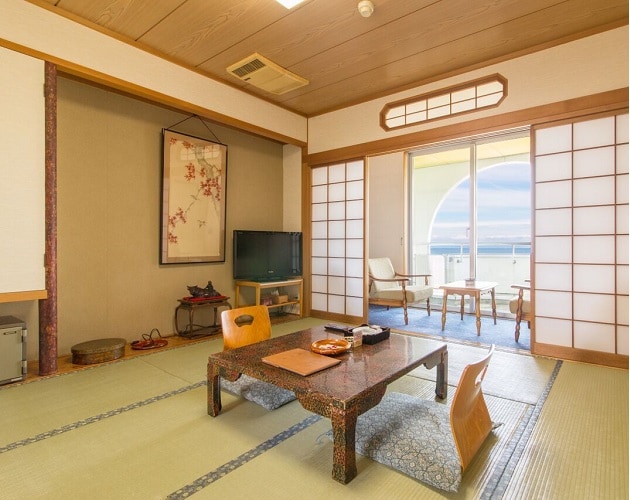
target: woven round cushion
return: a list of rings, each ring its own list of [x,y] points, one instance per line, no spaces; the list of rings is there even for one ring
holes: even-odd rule
[[[356,428],[356,451],[380,463],[436,488],[451,492],[457,492],[462,478],[462,472],[458,454],[450,426],[449,406],[429,400],[424,400],[405,394],[390,392],[385,395],[379,404],[358,417]],[[327,433],[332,440],[332,431]]]
[[[117,359],[123,356],[126,340],[121,338],[109,338],[105,339],[100,339],[89,341],[74,345],[71,349],[72,355],[72,363],[85,365],[90,364],[100,363]]]
[[[240,396],[261,406],[268,410],[274,410],[296,399],[294,392],[254,378],[244,374],[242,374],[237,380],[232,382],[221,377],[221,388],[237,396]]]

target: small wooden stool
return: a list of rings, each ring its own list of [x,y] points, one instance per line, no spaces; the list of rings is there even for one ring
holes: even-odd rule
[[[72,363],[83,365],[100,363],[117,359],[123,356],[126,340],[121,338],[108,338],[89,341],[75,345],[71,348],[72,356]]]

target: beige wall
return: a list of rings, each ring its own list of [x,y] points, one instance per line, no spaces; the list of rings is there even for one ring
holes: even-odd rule
[[[221,142],[228,145],[226,262],[213,264],[159,265],[160,196],[161,188],[161,130],[183,120],[184,115],[77,82],[61,78],[59,82],[58,130],[58,354],[69,353],[72,345],[88,340],[109,337],[120,337],[133,341],[157,327],[163,335],[173,334],[173,315],[178,299],[187,294],[186,285],[205,285],[209,279],[221,293],[233,297],[231,238],[233,228],[283,230],[283,148],[281,144],[212,124],[207,125]],[[37,307],[35,302],[0,304],[0,314],[13,314],[27,319],[30,332],[28,359],[37,359]],[[193,118],[173,128],[179,132],[215,140],[200,120]]]
[[[283,146],[284,189],[283,196],[284,203],[283,230],[288,231],[301,231],[302,223],[302,216],[301,205],[302,196],[301,187],[302,181],[301,177],[302,159],[302,148],[288,144]]]
[[[0,122],[0,149],[3,153],[0,159],[0,226],[1,230],[0,245],[0,294],[45,289],[45,272],[43,256],[45,252],[44,227],[45,202],[44,189],[45,163],[44,117],[45,105],[42,89],[44,84],[44,62],[0,47],[0,106],[3,118]]]
[[[2,14],[0,18],[0,39],[8,42],[10,47],[15,44],[44,55],[58,65],[97,78],[102,75],[106,82],[128,82],[139,95],[168,99],[168,103],[184,104],[200,108],[216,119],[227,118],[229,123],[240,123],[244,129],[270,133],[269,137],[283,136],[290,142],[297,141],[305,143],[307,139],[307,121],[305,117],[253,96],[234,87],[204,76],[197,72],[171,62],[95,30],[90,29],[71,20],[24,0],[2,0]]]
[[[409,271],[405,266],[405,256],[406,248],[405,239],[407,230],[404,219],[406,210],[405,203],[406,198],[405,193],[406,185],[404,175],[405,152],[369,157],[367,174],[369,190],[368,206],[369,216],[369,236],[368,240],[369,250],[368,257],[389,257],[396,271],[402,273]]]

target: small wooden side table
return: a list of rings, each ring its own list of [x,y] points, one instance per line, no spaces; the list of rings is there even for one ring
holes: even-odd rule
[[[216,333],[221,330],[221,326],[217,322],[218,309],[223,308],[232,309],[232,305],[228,302],[229,297],[222,297],[219,299],[210,298],[205,300],[196,300],[178,299],[179,304],[175,310],[175,328],[179,336],[188,337],[192,336],[196,332],[205,329],[212,329],[212,333]],[[196,310],[212,307],[214,311],[213,324],[207,326],[195,324],[194,319],[194,314]],[[188,311],[188,324],[181,328],[179,327],[178,314],[180,310]]]
[[[496,326],[496,312],[495,289],[498,283],[494,282],[489,282],[477,281],[473,284],[468,285],[464,280],[445,284],[440,286],[444,291],[442,310],[442,331],[444,330],[446,321],[447,305],[448,295],[461,295],[460,310],[460,319],[463,319],[464,309],[464,297],[468,295],[475,298],[475,308],[477,335],[480,336],[481,322],[480,296],[485,293],[491,293],[492,309],[492,315]]]

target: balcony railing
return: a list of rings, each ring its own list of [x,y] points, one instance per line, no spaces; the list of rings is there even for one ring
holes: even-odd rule
[[[508,313],[508,301],[516,295],[511,285],[517,283],[522,283],[530,278],[530,265],[531,243],[517,243],[487,244],[479,244],[477,251],[476,280],[498,282],[495,292],[498,313]],[[421,273],[427,271],[427,266],[432,275],[432,283],[435,288],[433,304],[441,307],[442,292],[438,287],[442,284],[463,279],[470,277],[470,255],[468,246],[445,243],[430,243],[430,255],[414,253],[414,272]],[[484,296],[482,300],[482,310],[487,313],[490,309],[490,299]]]

